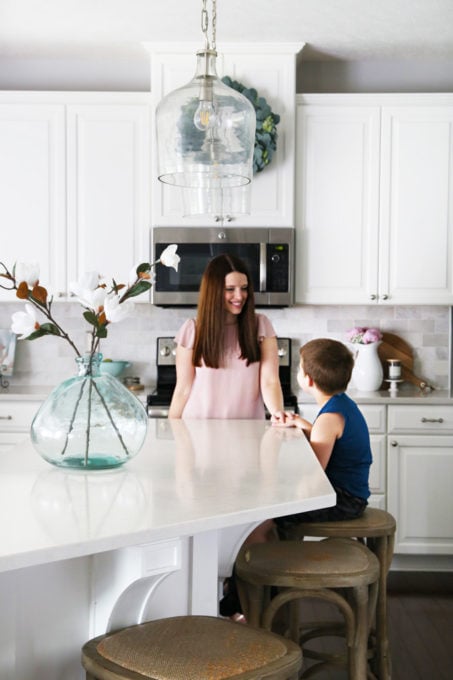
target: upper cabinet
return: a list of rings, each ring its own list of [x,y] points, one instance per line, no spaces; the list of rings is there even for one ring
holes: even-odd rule
[[[130,269],[138,263],[149,259],[150,195],[150,166],[149,101],[129,101],[126,96],[122,101],[107,103],[85,103],[67,105],[67,194],[68,216],[68,268],[69,280],[75,280],[82,271],[98,271],[110,279],[114,277],[126,283]]]
[[[278,133],[277,150],[270,165],[254,176],[250,190],[250,214],[233,214],[231,224],[235,226],[294,226],[295,98],[295,81],[296,55],[304,45],[276,44],[222,44],[219,48],[219,55],[217,59],[217,73],[220,79],[226,75],[248,87],[256,88],[258,95],[266,99],[274,113],[279,114],[281,118],[277,128]],[[154,114],[156,106],[165,95],[190,81],[194,76],[196,64],[196,52],[201,45],[162,45],[150,44],[151,72],[151,84]],[[152,199],[152,224],[158,226],[212,226],[215,222],[215,216],[184,217],[184,211],[181,189],[163,184],[158,181],[156,146],[153,142]]]
[[[63,105],[14,96],[9,93],[2,93],[0,105],[0,223],[2,227],[1,261],[10,269],[16,261],[40,262],[42,281],[51,282],[59,290],[64,280],[66,245],[66,207],[65,200],[66,180],[65,157],[65,111]],[[1,300],[8,299],[8,294],[2,291]],[[12,292],[9,297],[15,298]]]
[[[69,283],[86,271],[95,270],[107,276],[123,280],[137,261],[149,258],[150,128],[150,96],[142,93],[74,93],[2,92],[0,99],[0,182],[1,189],[0,219],[8,236],[3,245],[1,259],[10,267],[16,260],[40,262],[41,282],[52,289],[56,300],[68,297]]]
[[[453,174],[453,97],[448,95],[305,95],[297,97],[296,206],[297,249],[296,300],[303,303],[386,304],[453,304],[452,224]]]

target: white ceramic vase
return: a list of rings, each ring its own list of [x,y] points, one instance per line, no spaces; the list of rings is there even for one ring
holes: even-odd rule
[[[354,344],[353,348],[356,352],[354,366],[352,374],[352,386],[361,391],[375,391],[379,389],[383,381],[383,368],[378,355],[378,348],[380,341],[368,344]]]

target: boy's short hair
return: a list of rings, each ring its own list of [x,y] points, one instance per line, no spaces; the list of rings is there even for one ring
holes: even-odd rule
[[[300,348],[300,355],[303,365],[303,370],[305,374],[310,376],[318,388],[326,394],[335,394],[345,391],[350,380],[354,363],[354,359],[352,354],[344,344],[336,340],[324,338],[319,338],[310,341]]]

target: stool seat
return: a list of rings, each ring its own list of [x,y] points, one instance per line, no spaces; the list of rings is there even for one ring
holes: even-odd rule
[[[242,579],[262,585],[269,585],[269,578],[272,578],[272,585],[286,587],[302,587],[306,589],[324,587],[331,588],[348,587],[352,585],[368,585],[377,580],[379,573],[379,563],[373,554],[362,545],[356,542],[340,540],[327,540],[319,542],[282,541],[278,542],[253,544],[239,554],[236,564],[236,573]]]
[[[301,650],[296,644],[277,635],[242,624],[214,617],[204,616],[182,616],[162,619],[132,626],[94,638],[84,645],[82,651],[82,663],[87,673],[87,680],[221,680],[231,678],[245,680],[271,677],[283,680],[294,676],[303,664]]]
[[[339,537],[352,537],[361,538],[385,536],[394,534],[396,529],[396,521],[391,514],[383,510],[376,508],[367,507],[361,517],[356,519],[337,521],[308,522],[295,525],[287,530],[287,537],[291,540],[295,540],[300,537],[306,536]]]
[[[310,625],[309,637],[302,636],[297,611],[293,605],[296,600],[315,597],[335,604],[343,614],[348,648],[347,663],[351,680],[364,680],[367,676],[367,641],[372,612],[376,602],[376,593],[380,570],[378,559],[367,547],[352,539],[329,538],[318,542],[284,541],[254,544],[244,547],[239,553],[235,566],[238,587],[243,599],[246,616],[252,625],[260,625],[267,630],[271,630],[275,615],[282,605],[290,603],[292,613],[290,631],[293,642],[305,641],[326,633],[324,624],[318,627]],[[339,663],[332,655],[326,655],[315,670],[322,670],[326,664]],[[270,589],[276,587],[282,590],[268,602],[266,598]],[[304,654],[313,658],[320,657],[304,648]],[[311,677],[315,669],[310,668],[305,677]]]

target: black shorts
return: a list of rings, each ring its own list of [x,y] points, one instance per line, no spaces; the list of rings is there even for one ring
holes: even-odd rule
[[[365,499],[359,498],[352,495],[348,492],[335,486],[334,488],[337,497],[337,501],[335,506],[295,514],[277,518],[274,519],[275,523],[279,529],[291,528],[291,526],[306,522],[339,521],[360,518],[368,504]]]

